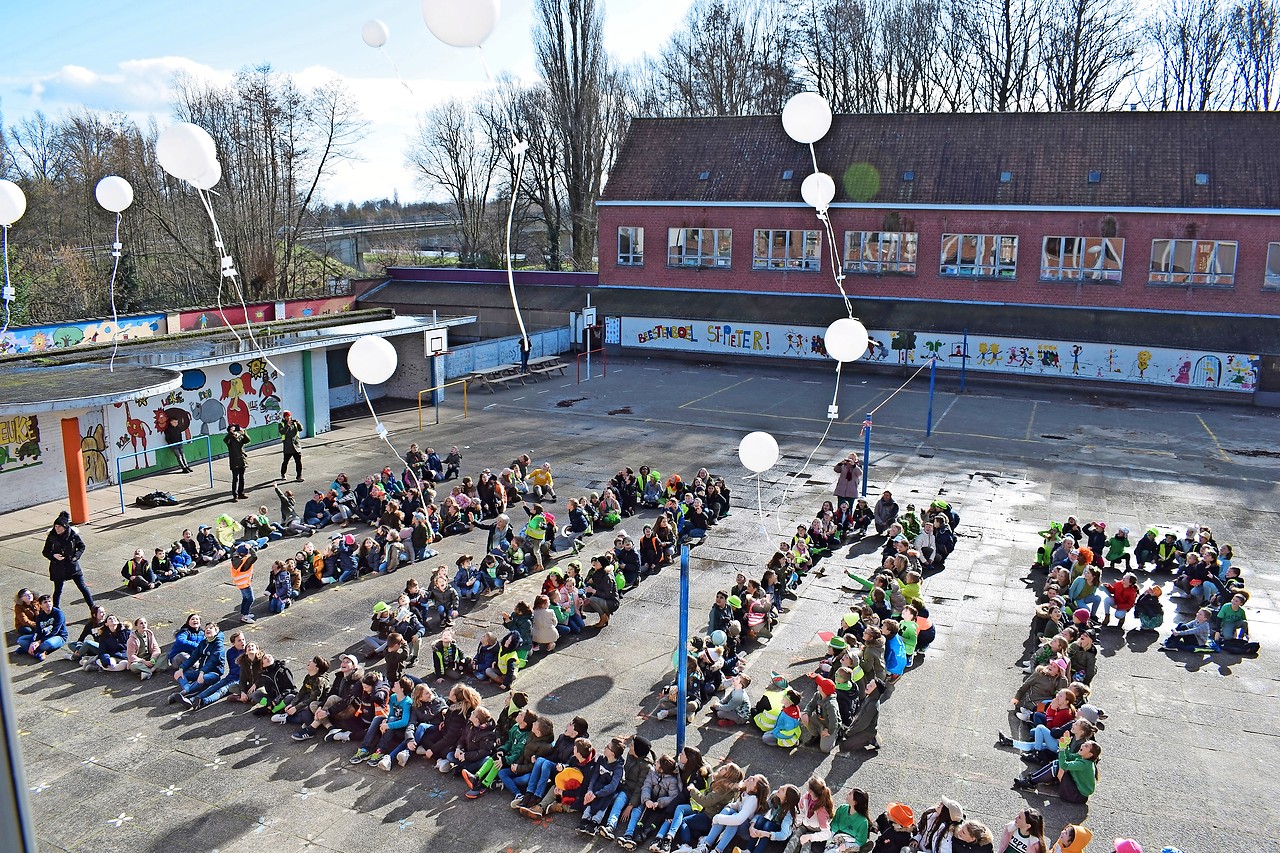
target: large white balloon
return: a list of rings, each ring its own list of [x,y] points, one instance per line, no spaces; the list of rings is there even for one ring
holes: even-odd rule
[[[867,351],[869,340],[867,331],[863,324],[857,320],[846,317],[837,320],[827,327],[824,343],[828,355],[840,362],[851,362],[860,359]]]
[[[197,188],[203,190],[209,190],[221,180],[222,176],[222,171],[220,163],[215,159],[204,172],[188,179],[188,182]]]
[[[817,172],[808,176],[803,182],[801,188],[801,195],[805,202],[820,212],[825,212],[829,207],[835,196],[836,188],[833,178],[825,173]]]
[[[779,447],[773,436],[763,431],[755,431],[744,436],[740,443],[738,451],[741,462],[750,471],[759,473],[769,469],[779,460]]]
[[[389,38],[389,30],[386,24],[380,20],[372,19],[364,23],[361,31],[361,35],[364,43],[370,47],[379,48],[385,45]]]
[[[156,144],[157,159],[164,170],[174,177],[188,181],[206,174],[217,160],[214,142],[204,129],[192,123],[180,122],[167,127],[159,134]]]
[[[398,363],[398,357],[395,348],[383,338],[368,335],[359,338],[351,345],[347,355],[348,368],[352,376],[364,384],[377,385],[384,383],[394,374]]]
[[[121,177],[112,175],[105,177],[98,182],[95,189],[95,196],[99,204],[107,211],[119,213],[124,211],[132,204],[134,196],[132,188],[128,181]]]
[[[27,202],[24,192],[18,185],[8,180],[0,180],[0,226],[9,226],[21,218],[25,211]]]
[[[423,19],[429,30],[442,42],[457,47],[476,47],[482,44],[495,29],[500,13],[500,0],[422,0],[421,5]]]
[[[792,97],[785,106],[782,115],[784,130],[794,140],[802,144],[810,144],[818,141],[829,131],[832,121],[832,112],[826,100],[819,94],[812,92],[803,92]]]

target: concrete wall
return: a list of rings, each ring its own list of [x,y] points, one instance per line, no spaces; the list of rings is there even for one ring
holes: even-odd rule
[[[1124,308],[1280,316],[1280,287],[1264,287],[1268,242],[1280,240],[1280,218],[1266,216],[1115,213],[1117,236],[1126,240],[1121,282],[1088,283],[1039,280],[1041,247],[1044,236],[1100,236],[1104,213],[941,210],[833,209],[830,213],[839,251],[843,257],[845,231],[881,231],[886,215],[898,212],[903,230],[919,233],[917,275],[847,275],[844,286],[852,298],[946,300],[975,303]],[[808,208],[696,207],[605,207],[600,208],[600,285],[607,286],[696,289],[795,294],[836,294],[824,236],[821,269],[814,271],[767,271],[751,269],[755,228],[813,230],[821,226]],[[1190,237],[1239,241],[1234,287],[1153,285],[1147,282],[1154,239],[1182,239]],[[1014,280],[958,278],[938,274],[942,233],[1018,235],[1018,272]],[[731,268],[671,268],[666,265],[667,228],[729,228],[733,230]],[[616,236],[619,225],[644,227],[645,259],[642,267],[618,266]]]
[[[445,371],[446,381],[461,378],[473,372],[509,363],[519,363],[519,335],[459,347],[450,351],[445,358]],[[566,327],[530,333],[531,350],[530,359],[564,353],[570,349],[571,338],[570,329]]]

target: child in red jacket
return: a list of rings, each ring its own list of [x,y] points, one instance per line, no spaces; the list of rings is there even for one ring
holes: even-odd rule
[[[1132,573],[1126,573],[1120,580],[1109,584],[1103,584],[1103,588],[1107,594],[1104,603],[1104,618],[1102,623],[1104,627],[1109,626],[1113,607],[1117,618],[1117,628],[1123,630],[1126,616],[1133,608],[1136,602],[1138,594],[1138,588],[1136,575]]]

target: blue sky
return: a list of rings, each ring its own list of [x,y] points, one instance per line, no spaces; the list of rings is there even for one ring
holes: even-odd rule
[[[266,63],[296,76],[301,85],[311,86],[336,76],[346,80],[372,127],[360,150],[362,160],[343,166],[325,190],[332,201],[386,197],[398,190],[402,201],[423,196],[403,162],[403,149],[419,112],[450,96],[472,96],[487,85],[483,67],[475,53],[442,45],[425,29],[417,0],[224,0],[212,3],[148,0],[126,3],[79,0],[0,0],[0,109],[8,126],[39,109],[53,116],[78,107],[124,111],[142,122],[154,114],[162,124],[170,118],[166,84],[177,69],[222,82],[240,68]],[[686,12],[691,0],[605,0],[605,45],[624,63],[660,46]],[[508,73],[527,79],[536,75],[531,43],[533,0],[504,0],[500,24],[483,49],[494,74]],[[377,51],[361,42],[361,25],[371,17],[384,21],[392,32],[387,46]],[[414,94],[399,83],[396,68]]]

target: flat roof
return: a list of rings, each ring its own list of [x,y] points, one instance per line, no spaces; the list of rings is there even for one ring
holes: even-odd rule
[[[36,414],[83,408],[95,408],[121,401],[167,393],[181,387],[182,372],[170,368],[123,365],[118,358],[114,373],[108,365],[95,363],[53,366],[35,365],[6,368],[0,376],[0,412],[7,416]]]

